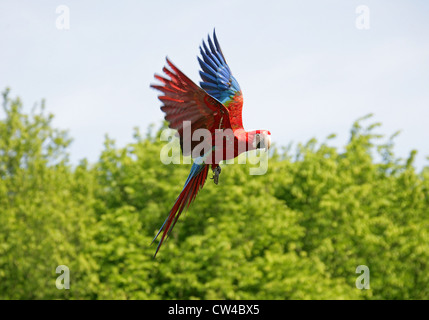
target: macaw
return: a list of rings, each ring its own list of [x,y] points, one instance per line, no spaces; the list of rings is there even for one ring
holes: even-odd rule
[[[201,58],[197,57],[201,67],[200,74],[202,80],[199,87],[176,67],[167,57],[166,61],[168,66],[163,67],[163,71],[168,78],[155,74],[155,78],[162,84],[151,84],[152,88],[159,90],[163,94],[158,97],[162,104],[161,109],[164,113],[171,129],[176,129],[179,135],[181,149],[184,156],[192,155],[193,163],[187,179],[168,216],[151,243],[163,232],[154,256],[155,258],[165,239],[169,236],[183,210],[187,209],[205,183],[207,178],[210,165],[214,174],[212,178],[217,185],[221,169],[219,162],[237,157],[241,153],[257,149],[267,149],[271,146],[270,132],[266,130],[245,131],[242,122],[242,111],[243,101],[242,92],[237,81],[233,76],[220,47],[214,29],[213,40],[208,35],[208,47],[204,41],[200,47]],[[190,122],[190,130],[192,134],[198,129],[207,129],[212,137],[211,147],[195,155],[194,152],[199,142],[184,136],[185,120]],[[215,137],[223,130],[229,130],[231,134],[220,141]]]

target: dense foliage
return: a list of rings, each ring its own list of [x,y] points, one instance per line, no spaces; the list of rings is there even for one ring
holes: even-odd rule
[[[317,299],[429,299],[429,166],[417,173],[413,166],[414,150],[406,160],[397,159],[393,153],[393,137],[382,143],[381,137],[373,133],[378,124],[362,127],[368,120],[362,119],[353,124],[350,140],[343,150],[330,146],[330,137],[320,144],[314,139],[294,151],[278,148],[271,154],[268,173],[260,176],[250,176],[248,165],[225,165],[218,187],[209,180],[187,213],[183,215],[157,257],[153,259],[155,245],[149,245],[181,189],[187,176],[190,165],[164,165],[160,160],[160,150],[165,144],[152,129],[144,136],[136,128],[133,142],[123,148],[116,147],[114,141],[106,137],[105,147],[97,163],[89,164],[84,160],[75,167],[69,163],[67,149],[71,141],[66,132],[51,127],[52,115],[46,115],[42,107],[29,114],[24,114],[20,100],[10,98],[6,90],[3,105],[3,117],[0,121],[0,299]],[[57,290],[55,283],[58,276],[54,269],[60,265],[69,266],[71,279],[69,290]],[[356,289],[356,268],[361,264],[370,268],[370,290]]]

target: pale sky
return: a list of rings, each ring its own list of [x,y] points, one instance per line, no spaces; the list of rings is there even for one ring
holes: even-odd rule
[[[149,88],[154,73],[160,73],[167,56],[195,82],[199,82],[197,57],[202,39],[215,28],[224,54],[234,75],[242,88],[244,97],[243,120],[245,129],[267,129],[271,131],[272,139],[278,146],[307,141],[314,136],[320,141],[332,133],[339,135],[331,143],[340,147],[346,143],[352,123],[358,118],[369,113],[376,114],[371,121],[382,122],[383,126],[377,131],[388,136],[401,129],[395,148],[397,156],[407,157],[411,149],[418,149],[416,166],[420,168],[429,162],[425,159],[429,154],[429,2],[424,0],[404,1],[385,0],[357,1],[137,1],[23,1],[1,0],[0,5],[0,90],[10,86],[12,97],[20,95],[27,110],[45,97],[47,110],[55,115],[54,125],[62,129],[68,129],[74,141],[70,150],[73,164],[85,157],[94,163],[99,157],[106,132],[120,147],[132,141],[133,127],[138,126],[144,133],[150,123],[160,124],[163,118],[156,91]],[[56,29],[56,7],[66,5],[70,11],[70,30]],[[356,7],[366,5],[369,10],[369,29],[358,29]]]

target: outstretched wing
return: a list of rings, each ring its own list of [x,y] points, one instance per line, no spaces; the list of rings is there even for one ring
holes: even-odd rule
[[[200,141],[192,141],[192,135],[196,129],[207,129],[213,134],[216,129],[222,129],[231,128],[228,111],[224,105],[208,94],[185,75],[167,58],[166,60],[169,68],[164,67],[163,71],[170,79],[155,74],[156,79],[162,82],[162,85],[156,85],[152,84],[151,87],[160,91],[164,94],[158,97],[163,104],[161,110],[165,112],[165,118],[169,123],[169,127],[178,131],[183,155],[188,156]],[[191,135],[184,135],[184,121],[189,121],[191,125],[190,131]]]
[[[208,47],[203,40],[203,47],[200,47],[200,51],[202,58],[198,57],[198,60],[201,67],[200,75],[202,80],[200,83],[201,87],[209,94],[221,102],[228,109],[230,116],[230,122],[233,129],[239,129],[243,128],[242,123],[242,110],[243,102],[242,93],[238,83],[233,76],[220,47],[214,30],[213,35],[214,44],[209,35],[208,38]]]

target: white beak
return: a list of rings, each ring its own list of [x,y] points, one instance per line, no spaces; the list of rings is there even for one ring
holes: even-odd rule
[[[270,135],[266,135],[265,138],[265,151],[266,151],[270,148],[271,144],[271,139]]]

